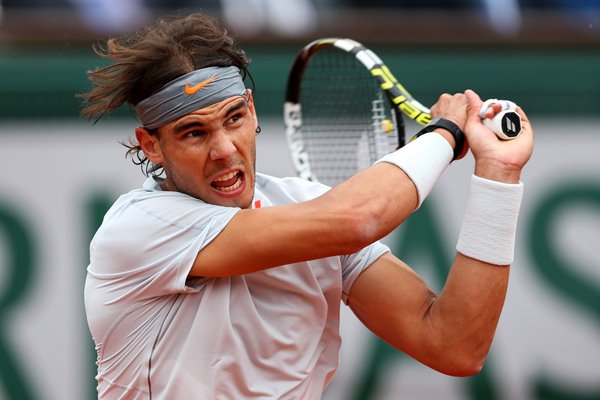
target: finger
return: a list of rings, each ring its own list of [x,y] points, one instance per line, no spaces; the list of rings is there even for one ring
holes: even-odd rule
[[[480,121],[479,111],[483,103],[481,99],[478,94],[473,91],[474,90],[466,89],[465,93],[467,100],[467,116],[468,120],[475,121]]]
[[[534,132],[532,128],[531,124],[526,114],[523,109],[519,106],[517,106],[515,110],[520,116],[521,118],[522,128],[522,132],[532,137],[534,136]]]
[[[522,120],[528,122],[529,122],[528,118],[526,114],[523,109],[519,106],[517,106],[515,110],[521,117]]]
[[[495,103],[494,103],[484,112],[482,118],[492,118],[497,114],[503,110],[503,106],[501,104]]]
[[[443,94],[439,96],[437,100],[430,108],[430,112],[432,117],[436,117],[440,112],[441,105],[444,100],[444,94]]]

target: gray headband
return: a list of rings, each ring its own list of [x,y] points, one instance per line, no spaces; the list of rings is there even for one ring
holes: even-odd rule
[[[246,89],[240,74],[239,68],[232,66],[228,67],[207,67],[186,74],[168,83],[158,92],[138,103],[135,107],[135,111],[143,126],[148,129],[155,129],[194,111],[211,105],[231,97],[244,95]]]

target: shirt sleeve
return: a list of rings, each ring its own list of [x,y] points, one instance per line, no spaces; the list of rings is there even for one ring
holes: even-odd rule
[[[380,242],[376,242],[353,254],[342,256],[342,286],[343,284],[342,298],[343,302],[347,305],[347,298],[351,287],[358,276],[380,257],[384,254],[390,251],[389,247]]]
[[[159,194],[147,199],[133,201],[110,214],[110,218],[106,219],[92,242],[90,249],[91,261],[88,271],[105,289],[105,300],[109,303],[123,300],[138,301],[162,295],[183,292],[197,291],[204,284],[202,279],[187,280],[188,274],[199,251],[210,243],[220,233],[239,210],[239,208],[214,206],[185,195],[172,192]]]

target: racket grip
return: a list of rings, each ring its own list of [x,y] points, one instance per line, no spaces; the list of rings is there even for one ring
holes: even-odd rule
[[[489,99],[484,102],[480,110],[480,115],[484,125],[490,129],[502,140],[509,140],[517,138],[521,131],[521,119],[519,114],[515,110],[517,106],[513,102],[505,100]],[[491,119],[484,117],[486,111],[494,102],[501,105],[503,109]]]
[[[518,113],[512,110],[503,110],[492,119],[484,118],[483,120],[483,124],[490,129],[502,140],[511,140],[517,138],[521,131],[521,119]]]

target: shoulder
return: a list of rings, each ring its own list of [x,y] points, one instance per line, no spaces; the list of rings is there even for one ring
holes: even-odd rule
[[[274,177],[269,175],[257,173],[256,178],[256,186],[257,190],[270,195],[277,194],[289,196],[292,199],[298,201],[306,201],[320,196],[329,190],[331,188],[318,182],[313,182],[297,177],[283,177],[285,178]]]
[[[224,228],[240,209],[235,207],[226,207],[209,204],[183,193],[148,189],[146,183],[143,188],[135,190],[121,196],[106,214],[91,243],[91,248],[95,255],[104,254],[104,257],[125,258],[129,255],[134,256],[139,253],[158,254],[162,251],[167,252],[171,249],[205,240],[210,240]],[[125,249],[138,249],[135,253]]]
[[[118,199],[105,216],[105,224],[110,222],[120,225],[136,226],[143,225],[147,228],[148,225],[169,225],[182,228],[195,228],[202,229],[207,222],[216,217],[222,216],[229,220],[240,208],[226,207],[209,204],[196,198],[180,192],[160,190],[159,183],[152,178],[148,178],[141,189],[132,190]]]

